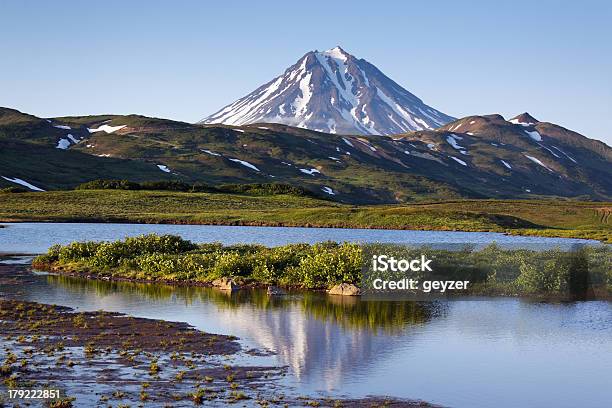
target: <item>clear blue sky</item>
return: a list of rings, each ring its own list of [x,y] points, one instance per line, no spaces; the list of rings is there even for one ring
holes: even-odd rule
[[[4,0],[0,2],[0,104],[41,116],[111,113],[135,113],[195,122],[273,78],[311,49],[323,50],[339,45],[356,56],[372,62],[387,75],[437,109],[457,117],[473,114],[500,113],[507,117],[529,110],[537,119],[554,122],[612,144],[612,1],[510,1],[432,2],[418,1],[376,2],[304,1],[214,1],[97,1],[36,1]]]

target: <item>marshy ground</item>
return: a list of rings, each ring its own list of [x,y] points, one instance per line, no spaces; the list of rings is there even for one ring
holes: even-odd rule
[[[551,200],[452,200],[389,205],[356,206],[312,198],[288,195],[254,196],[243,194],[194,193],[163,191],[85,190],[32,193],[0,194],[0,222],[96,222],[173,224],[277,226],[391,229],[410,230],[477,231],[503,232],[516,235],[594,239],[610,243],[612,239],[611,219],[612,207],[609,202],[590,202]]]

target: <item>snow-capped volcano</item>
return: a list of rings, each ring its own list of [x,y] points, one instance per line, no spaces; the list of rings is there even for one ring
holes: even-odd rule
[[[310,51],[281,75],[242,98],[200,121],[205,124],[218,123],[233,125],[241,125],[260,122],[279,123],[331,133],[352,134],[377,134],[384,135],[401,133],[414,130],[435,129],[455,119],[426,105],[423,101],[400,86],[367,61],[354,57],[339,47],[322,52]]]

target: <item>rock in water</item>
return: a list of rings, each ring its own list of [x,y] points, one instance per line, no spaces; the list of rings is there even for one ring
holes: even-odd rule
[[[328,294],[333,295],[354,296],[358,296],[362,294],[360,288],[353,284],[343,283],[338,285],[333,286],[332,288],[328,290]]]
[[[274,286],[269,286],[267,289],[267,294],[271,296],[279,296],[286,295],[286,292],[282,289],[278,287]]]
[[[235,283],[232,279],[226,278],[221,278],[214,280],[212,283],[213,286],[221,290],[230,291],[238,290],[240,288],[238,284]]]

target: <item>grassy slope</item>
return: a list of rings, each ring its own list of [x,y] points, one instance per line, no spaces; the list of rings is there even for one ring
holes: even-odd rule
[[[44,189],[65,187],[65,183],[68,178],[73,183],[80,183],[100,178],[125,178],[125,175],[130,175],[132,180],[139,181],[172,179],[173,177],[161,171],[152,163],[146,163],[141,161],[98,157],[75,151],[66,151],[54,148],[44,147],[33,149],[31,144],[21,143],[14,143],[9,146],[3,146],[0,142],[0,176],[18,177]],[[0,178],[0,188],[9,187],[18,185]]]
[[[87,190],[83,191],[59,191],[40,193],[0,194],[0,221],[78,221],[211,224],[238,225],[269,225],[448,230],[511,232],[517,234],[592,238],[612,243],[611,203],[562,201],[459,200],[425,204],[379,206],[349,206],[308,198],[283,195],[259,197],[233,194],[183,193],[152,191]]]

